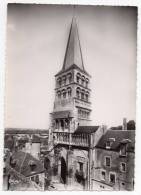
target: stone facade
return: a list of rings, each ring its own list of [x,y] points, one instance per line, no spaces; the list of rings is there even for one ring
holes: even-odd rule
[[[134,131],[130,130],[130,131],[111,130],[110,132],[107,131],[108,135],[108,137],[106,133],[101,139],[95,149],[95,165],[93,171],[93,175],[92,179],[93,183],[93,189],[96,190],[133,190],[134,188]],[[110,145],[109,138],[113,138],[111,140],[111,147]],[[116,138],[117,136],[118,133],[118,138]],[[122,149],[125,147],[125,150]],[[126,133],[126,138],[125,136]]]
[[[53,178],[61,182],[69,185],[73,185],[77,182],[81,184],[85,190],[90,188],[91,175],[90,170],[92,155],[92,147],[101,134],[102,133],[97,134],[97,132],[104,132],[98,127],[94,127],[90,126],[91,122],[90,118],[91,110],[90,93],[91,95],[90,82],[91,76],[87,73],[84,67],[78,33],[77,25],[75,19],[73,18],[70,30],[63,67],[61,71],[55,75],[55,95],[54,108],[51,114],[51,121],[52,137],[54,148],[52,155],[56,157],[52,161],[52,165],[54,171]]]

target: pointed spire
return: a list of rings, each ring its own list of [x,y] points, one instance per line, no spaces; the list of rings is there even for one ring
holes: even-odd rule
[[[64,70],[68,69],[71,65],[75,64],[76,65],[82,70],[84,70],[84,67],[83,62],[81,49],[80,42],[79,38],[77,25],[76,23],[76,19],[77,18],[73,17],[70,30],[67,46],[64,60],[63,69]]]

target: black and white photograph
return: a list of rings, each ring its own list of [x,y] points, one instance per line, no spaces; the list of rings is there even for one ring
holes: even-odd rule
[[[7,7],[6,42],[5,79],[4,130],[3,171],[3,191],[134,191],[135,179],[135,154],[136,116],[137,46],[137,25],[138,9],[136,6],[84,5],[43,4],[9,3]]]

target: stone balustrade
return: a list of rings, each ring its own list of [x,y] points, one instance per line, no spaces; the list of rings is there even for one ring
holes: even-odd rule
[[[55,138],[55,140],[54,140],[56,144],[63,144],[77,146],[85,147],[89,147],[89,135],[85,134],[79,134],[64,132],[54,132]]]

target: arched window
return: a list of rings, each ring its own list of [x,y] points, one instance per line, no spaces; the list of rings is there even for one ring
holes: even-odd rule
[[[80,81],[81,77],[80,73],[77,73],[76,79],[78,84],[80,84]]]
[[[86,80],[86,88],[88,88],[89,79],[87,77]]]
[[[66,90],[64,88],[62,91],[63,98],[66,98]]]
[[[67,119],[65,119],[65,128],[67,129],[69,126],[69,120]]]
[[[88,103],[89,99],[89,92],[86,92],[85,97],[85,99]]]
[[[58,87],[61,87],[62,82],[60,76],[57,80],[57,83]]]
[[[59,122],[60,121],[56,120],[56,129],[59,129]]]
[[[65,121],[61,120],[61,127],[64,131],[64,122]]]
[[[59,90],[57,93],[58,99],[61,99],[61,92]]]
[[[66,84],[66,76],[63,76],[62,79],[63,86],[67,85]]]
[[[76,96],[79,100],[80,98],[80,88],[77,88],[76,91]]]
[[[84,87],[85,80],[85,77],[83,76],[82,75],[81,83]]]
[[[72,91],[70,87],[68,88],[67,89],[68,97],[71,97],[71,93]]]
[[[86,91],[82,90],[81,95],[81,99],[84,100],[84,96],[85,92]]]
[[[70,73],[67,75],[68,81],[69,85],[72,81],[72,73]]]

